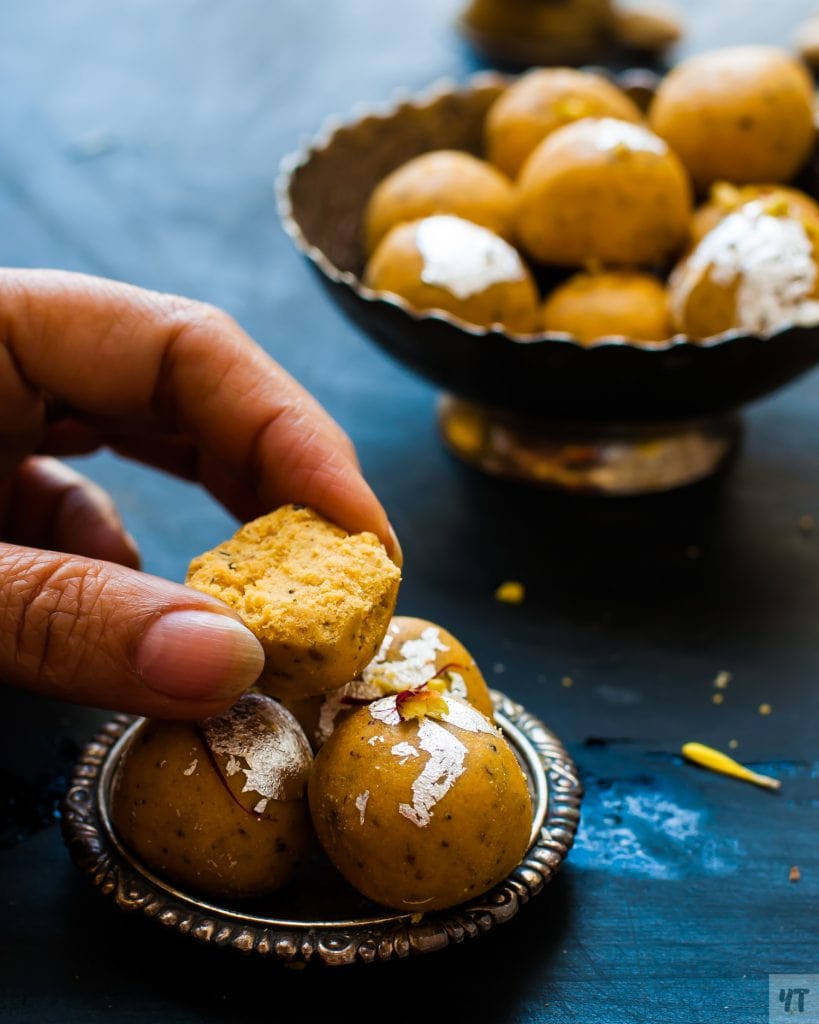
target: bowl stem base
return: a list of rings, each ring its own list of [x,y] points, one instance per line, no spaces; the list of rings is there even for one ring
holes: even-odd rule
[[[438,403],[438,425],[445,444],[457,457],[486,473],[557,490],[617,496],[638,495],[666,491],[692,484],[715,474],[735,451],[740,432],[740,419],[736,413],[663,423],[638,423],[628,424],[551,422],[498,410],[445,393]]]

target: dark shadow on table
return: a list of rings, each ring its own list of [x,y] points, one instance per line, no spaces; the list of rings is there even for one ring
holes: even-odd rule
[[[502,1022],[515,1020],[510,1009],[559,956],[570,927],[574,882],[568,869],[521,909],[512,922],[472,939],[433,953],[390,962],[334,968],[312,965],[296,971],[274,960],[258,958],[208,946],[169,933],[137,914],[122,913],[79,880],[65,888],[63,932],[70,947],[64,954],[81,965],[93,959],[98,973],[112,991],[131,992],[142,986],[150,1004],[179,1008],[180,1016],[192,1012],[205,1021],[270,1019],[320,1021],[387,1018],[392,1022],[446,1019]],[[138,1006],[122,1008],[117,1020],[140,1019]],[[87,976],[83,983],[93,987],[96,979]]]
[[[801,553],[807,538],[800,535],[798,510],[776,535],[760,514],[760,506],[792,493],[796,502],[801,481],[789,476],[799,471],[784,460],[766,475],[764,490],[747,501],[760,475],[746,465],[729,464],[721,473],[703,482],[667,493],[630,498],[608,498],[561,493],[485,476],[442,454],[434,461],[409,463],[400,489],[429,494],[428,502],[416,502],[413,519],[402,531],[410,589],[414,571],[446,590],[447,595],[491,595],[502,580],[521,580],[526,586],[526,603],[517,610],[517,625],[588,624],[603,633],[637,630],[644,645],[679,633],[679,621],[685,621],[690,635],[747,635],[764,626],[769,636],[790,629],[789,620],[804,607],[805,588],[816,589]]]

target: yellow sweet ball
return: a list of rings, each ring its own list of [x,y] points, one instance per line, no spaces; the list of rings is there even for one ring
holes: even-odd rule
[[[302,697],[292,696],[277,698],[283,707],[291,713],[302,729],[313,750],[317,750],[320,743],[318,739],[320,728],[320,721],[325,699],[332,699],[336,694],[346,690],[346,685],[325,694],[315,694]]]
[[[544,330],[568,333],[585,345],[602,338],[623,337],[636,342],[658,342],[670,337],[672,333],[667,293],[663,284],[654,277],[644,273],[624,271],[577,274],[559,286],[547,297],[542,310]]]
[[[460,699],[422,689],[380,699],[344,718],[317,755],[308,788],[310,809],[316,832],[329,859],[352,886],[375,902],[401,910],[426,911],[449,907],[480,895],[504,879],[520,862],[528,848],[533,812],[527,781],[511,747],[485,716]]]
[[[562,0],[558,2],[534,3],[530,0],[471,0],[462,18],[467,26],[497,43],[531,41],[541,46],[546,45],[563,60],[588,58],[607,38],[614,26],[614,20],[611,0]]]
[[[372,533],[349,533],[306,506],[290,504],[243,524],[233,536],[191,560],[185,583],[229,605],[261,643],[266,660],[256,686],[272,696],[301,698],[333,689],[354,678],[377,653],[395,607],[401,572],[388,556],[381,541]]]
[[[516,177],[525,161],[538,144],[554,130],[584,117],[612,117],[636,123],[643,121],[641,111],[625,92],[601,75],[571,68],[541,68],[528,72],[507,88],[489,109],[485,124],[485,140],[488,160],[512,178]]]
[[[594,261],[611,266],[638,266],[664,262],[681,247],[687,236],[692,205],[691,186],[683,165],[665,142],[643,126],[611,118],[587,118],[553,131],[534,151],[524,165],[517,182],[516,234],[523,248],[534,260],[553,265],[582,266]]]
[[[395,226],[380,243],[365,269],[364,283],[373,290],[399,295],[419,312],[443,310],[471,324],[486,327],[498,325],[516,333],[532,333],[537,327],[539,298],[532,276],[516,249],[488,230],[463,219],[448,215],[439,215]]]
[[[394,616],[378,654],[357,679],[317,699],[283,702],[299,721],[314,748],[318,749],[332,734],[338,722],[364,704],[409,689],[428,685],[444,696],[453,695],[467,701],[490,720],[494,719],[494,708],[490,692],[482,673],[470,653],[451,632],[428,620],[406,616]]]
[[[815,241],[817,231],[797,217],[772,213],[762,199],[747,203],[720,221],[687,255],[674,270],[669,280],[669,292],[672,320],[676,329],[694,339],[703,340],[734,329],[764,335],[793,324],[812,324],[819,321],[819,271]]]
[[[727,216],[749,202],[762,200],[767,211],[779,216],[784,215],[791,216],[819,230],[819,204],[807,194],[799,190],[774,183],[739,186],[720,181],[711,186],[708,200],[694,211],[690,229],[690,244],[695,245]]]
[[[123,842],[159,877],[185,889],[212,896],[244,898],[264,895],[285,885],[313,852],[314,840],[306,799],[307,780],[313,760],[309,745],[296,720],[272,698],[248,692],[224,714],[196,722],[146,720],[138,728],[116,768],[111,801],[113,825]]]
[[[378,655],[362,673],[362,677],[379,697],[428,683],[445,696],[450,694],[465,700],[491,720],[494,714],[493,702],[483,674],[469,651],[449,630],[429,620],[410,616],[394,616]]]
[[[400,223],[415,220],[436,214],[452,214],[488,228],[507,240],[512,238],[513,190],[511,181],[497,169],[485,161],[460,150],[437,150],[420,155],[397,168],[378,184],[369,198],[364,215],[365,250],[369,256],[390,229]]]
[[[719,179],[738,184],[761,182],[786,182],[794,176],[807,159],[815,140],[813,83],[805,66],[791,54],[770,45],[725,47],[692,57],[679,64],[662,80],[649,109],[649,124],[679,155],[700,192]]]

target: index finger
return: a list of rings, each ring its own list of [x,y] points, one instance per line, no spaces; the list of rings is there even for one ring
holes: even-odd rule
[[[371,530],[394,552],[393,535],[384,511],[358,470],[348,441],[333,420],[299,384],[257,346],[228,315],[207,305],[103,279],[57,271],[0,270],[0,434],[18,456],[34,449],[45,425],[45,395],[69,406],[74,417],[98,417],[122,423],[129,430],[142,428],[190,437],[200,452],[222,464],[242,484],[252,488],[267,508],[289,501],[310,505],[349,531]]]

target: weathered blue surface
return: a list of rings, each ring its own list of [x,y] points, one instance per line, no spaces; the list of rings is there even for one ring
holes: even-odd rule
[[[192,948],[108,906],[71,867],[51,815],[62,772],[101,716],[11,693],[5,697],[0,762],[6,803],[0,868],[0,1020],[41,1022],[319,1020],[355,1015],[505,1022],[630,1022],[762,1024],[767,1018],[768,973],[819,971],[819,536],[799,533],[800,515],[819,515],[819,377],[815,374],[747,412],[744,449],[726,480],[683,494],[643,501],[601,504],[538,494],[476,477],[444,455],[433,427],[434,391],[385,358],[329,305],[277,224],[271,184],[279,161],[329,115],[474,69],[475,61],[450,30],[455,0],[393,4],[364,0],[258,0],[103,3],[98,0],[29,0],[4,6],[0,55],[0,260],[11,265],[68,267],[198,297],[223,306],[328,406],[358,444],[365,470],[393,516],[407,556],[400,608],[447,624],[470,647],[493,684],[516,697],[560,734],[580,764],[588,790],[577,845],[563,874],[510,924],[470,944],[409,963],[307,976]],[[81,462],[116,494],[150,571],[180,580],[190,557],[233,529],[230,519],[198,490],[103,455]],[[735,41],[786,40],[811,3],[793,0],[773,5],[691,1],[689,50]],[[723,747],[739,739],[738,756],[786,781],[778,797],[685,765],[675,753],[690,738]],[[493,589],[504,578],[526,582],[527,603],[514,607],[497,604]],[[723,669],[734,676],[721,708],[711,704],[714,676]],[[801,867],[801,882],[788,882],[791,864]]]

